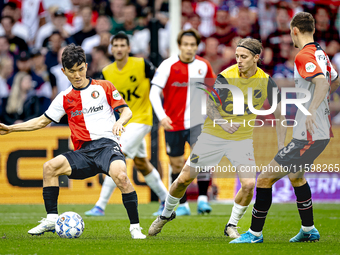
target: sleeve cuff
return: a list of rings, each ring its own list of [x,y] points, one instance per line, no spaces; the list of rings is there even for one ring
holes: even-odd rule
[[[46,113],[47,112],[44,113],[45,117],[46,117],[55,123],[59,124],[57,123],[60,123],[56,121],[49,117]]]

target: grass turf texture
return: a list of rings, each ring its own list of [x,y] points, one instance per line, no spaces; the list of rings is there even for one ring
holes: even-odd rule
[[[0,205],[0,246],[0,254],[161,254],[245,254],[339,254],[340,204],[314,204],[315,225],[321,234],[320,242],[313,243],[289,243],[289,239],[298,233],[300,226],[300,218],[295,204],[274,204],[268,214],[264,231],[264,244],[229,244],[230,238],[224,236],[223,232],[225,225],[229,218],[232,206],[218,204],[212,205],[213,210],[211,215],[205,216],[196,216],[196,203],[189,204],[193,215],[178,217],[173,221],[167,224],[159,235],[155,237],[149,237],[145,240],[132,240],[129,231],[129,222],[123,205],[107,205],[105,217],[88,217],[84,215],[85,211],[91,209],[92,205],[59,205],[59,212],[72,211],[79,213],[83,217],[85,224],[85,231],[79,239],[62,239],[56,234],[49,233],[39,236],[32,236],[27,234],[28,230],[36,226],[45,212],[43,205]],[[155,218],[150,215],[158,209],[158,203],[152,203],[145,205],[139,205],[140,220],[145,235],[150,225]],[[242,233],[249,229],[251,218],[251,205],[246,214],[239,223],[239,232]]]

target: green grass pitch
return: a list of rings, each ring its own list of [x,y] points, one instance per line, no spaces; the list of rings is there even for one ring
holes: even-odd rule
[[[274,204],[269,212],[264,230],[264,244],[229,244],[230,238],[223,236],[224,226],[229,218],[232,205],[212,204],[212,214],[205,216],[197,216],[196,211],[196,203],[191,203],[192,216],[179,217],[166,225],[157,237],[149,237],[145,240],[132,240],[129,231],[129,222],[123,205],[108,205],[105,217],[85,217],[84,212],[90,209],[93,205],[59,205],[59,213],[67,211],[75,211],[83,217],[85,224],[85,231],[79,239],[60,239],[57,234],[47,233],[40,236],[29,236],[26,231],[38,224],[38,220],[45,216],[44,205],[0,205],[0,254],[156,254],[160,255],[169,254],[261,254],[340,254],[340,204],[314,204],[314,211],[315,224],[321,235],[320,241],[315,243],[288,243],[289,239],[295,235],[300,230],[300,221],[297,209],[295,204]],[[145,234],[155,217],[151,216],[152,212],[156,211],[159,203],[151,203],[146,205],[139,205],[140,222]],[[241,233],[245,232],[250,226],[252,204],[239,224]]]

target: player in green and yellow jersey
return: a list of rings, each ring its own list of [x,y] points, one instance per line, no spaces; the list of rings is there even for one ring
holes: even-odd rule
[[[278,103],[274,115],[280,122],[276,126],[279,150],[284,147],[286,128],[280,124],[286,118],[280,114],[281,109],[280,94],[276,92],[272,93],[273,89],[277,86],[270,76],[257,66],[262,49],[261,43],[257,39],[246,38],[239,41],[235,53],[237,64],[226,69],[219,74],[215,82],[214,90],[209,90],[215,95],[207,100],[207,116],[202,131],[192,151],[190,156],[176,181],[172,184],[165,202],[165,207],[162,213],[152,224],[149,229],[149,235],[157,235],[166,223],[175,218],[176,214],[173,209],[183,195],[187,187],[202,170],[206,171],[218,164],[224,155],[230,160],[240,179],[241,187],[236,196],[230,219],[224,230],[225,235],[235,238],[240,236],[236,227],[238,222],[244,214],[252,198],[255,184],[256,172],[253,145],[253,128],[256,124],[256,116],[251,106],[259,111],[268,97],[269,104],[274,106]],[[239,106],[242,101],[243,114],[234,115],[235,105]],[[250,87],[252,92],[250,96],[253,102],[248,102],[248,94]]]
[[[127,124],[125,130],[120,139],[121,149],[125,156],[134,159],[135,166],[143,175],[146,183],[156,194],[159,198],[161,202],[161,207],[163,207],[167,192],[158,172],[149,161],[147,158],[144,136],[149,133],[151,129],[153,121],[152,112],[152,106],[149,99],[150,83],[150,79],[152,79],[155,72],[155,68],[152,63],[142,58],[133,57],[129,57],[130,50],[129,39],[125,33],[118,33],[111,40],[112,47],[111,49],[112,53],[115,58],[115,62],[107,66],[102,70],[103,78],[113,83],[132,111],[133,116]],[[106,177],[103,184],[100,197],[95,206],[95,207],[84,213],[88,216],[103,216],[106,205],[116,185],[110,177]],[[113,99],[120,100],[114,96]]]

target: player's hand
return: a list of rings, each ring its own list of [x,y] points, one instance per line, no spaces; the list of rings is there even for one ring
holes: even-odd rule
[[[237,131],[240,126],[240,124],[236,123],[230,124],[232,123],[227,123],[219,125],[221,126],[223,130],[231,134],[232,134]]]
[[[168,116],[164,118],[160,121],[160,123],[164,128],[164,130],[171,130],[174,128],[171,126],[172,122],[172,121]]]
[[[0,135],[5,135],[11,132],[9,127],[7,125],[0,123]]]
[[[313,124],[318,130],[318,127],[316,123],[316,112],[314,111],[310,111],[311,115],[307,115],[306,117],[305,126],[306,124],[306,129],[310,134],[314,134],[315,133]]]
[[[121,132],[122,133],[125,132],[125,129],[121,122],[119,120],[117,121],[116,121],[114,125],[112,130],[113,134],[119,136]]]

